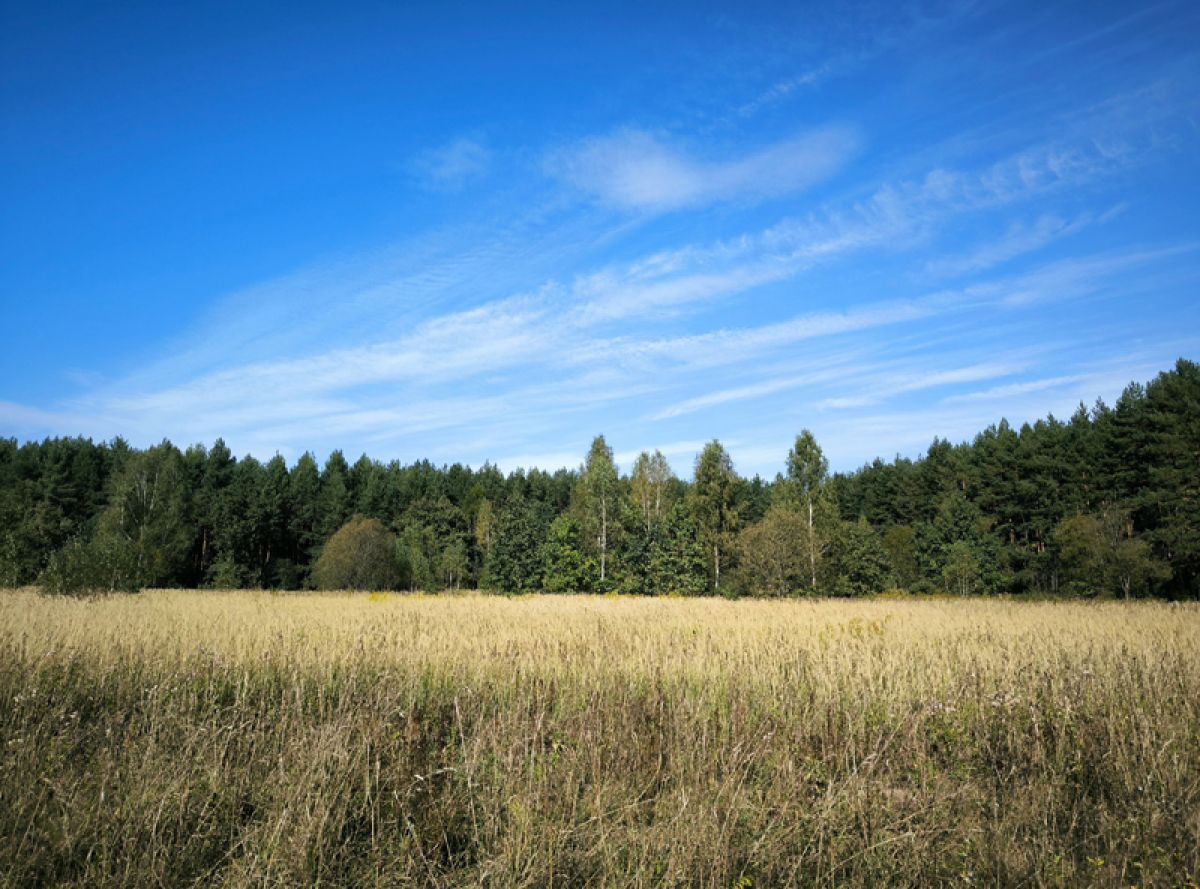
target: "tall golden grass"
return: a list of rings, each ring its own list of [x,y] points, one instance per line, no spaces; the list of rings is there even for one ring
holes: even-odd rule
[[[1200,869],[1200,606],[1161,603],[1031,603],[975,600],[747,601],[573,597],[435,597],[160,591],[81,602],[18,591],[0,595],[0,881],[9,886],[62,885],[668,886],[1195,885]]]

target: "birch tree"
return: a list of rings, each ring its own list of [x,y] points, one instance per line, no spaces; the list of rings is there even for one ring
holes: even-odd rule
[[[692,512],[707,552],[711,555],[711,561],[714,590],[719,592],[722,566],[722,554],[729,546],[738,525],[738,515],[735,502],[737,479],[731,459],[720,442],[715,439],[706,445],[696,460],[694,485],[692,491]]]
[[[608,555],[616,517],[616,504],[618,493],[618,476],[613,460],[612,451],[601,434],[593,440],[580,480],[579,492],[586,524],[596,549],[599,565],[601,586],[605,583],[608,572]]]
[[[826,503],[826,487],[828,479],[828,463],[810,430],[804,429],[797,437],[787,456],[787,476],[777,480],[782,505],[799,513],[805,520],[801,545],[807,557],[810,586],[816,588],[818,563],[827,544],[819,526],[822,510]]]
[[[670,508],[668,487],[673,477],[671,469],[661,451],[655,450],[653,455],[646,451],[641,452],[635,463],[631,480],[631,497],[643,521],[645,530],[649,532],[651,528],[664,520]]]

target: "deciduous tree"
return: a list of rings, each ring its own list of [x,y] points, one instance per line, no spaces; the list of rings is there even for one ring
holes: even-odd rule
[[[581,506],[581,524],[594,544],[598,559],[600,587],[605,585],[608,572],[608,555],[617,517],[618,477],[611,451],[602,435],[594,438],[581,474],[578,487]]]
[[[387,590],[398,588],[400,578],[395,536],[377,519],[355,517],[338,530],[324,545],[313,570],[313,579],[318,589]]]
[[[797,437],[787,456],[787,475],[776,482],[779,489],[778,501],[785,507],[801,514],[805,520],[801,541],[808,565],[810,589],[817,589],[818,564],[828,545],[828,540],[821,527],[822,520],[833,506],[827,492],[828,462],[811,432],[805,428]]]
[[[732,461],[720,442],[714,439],[706,445],[697,457],[691,501],[691,510],[705,548],[710,555],[710,565],[714,591],[720,590],[723,553],[729,548],[739,523],[735,500],[737,480]]]

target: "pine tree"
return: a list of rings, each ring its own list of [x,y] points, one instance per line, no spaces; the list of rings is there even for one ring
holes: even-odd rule
[[[302,574],[306,574],[321,541],[319,534],[318,505],[320,486],[319,472],[315,458],[311,453],[305,451],[291,471],[289,482],[289,537],[293,547],[292,558],[301,569]]]
[[[318,539],[322,542],[326,540],[350,518],[351,500],[348,484],[349,468],[341,451],[335,449],[329,456],[321,473],[318,499],[316,511],[316,532]]]
[[[556,518],[550,525],[547,538],[541,549],[541,557],[544,589],[550,592],[590,592],[596,575],[596,564],[583,553],[579,523],[570,515],[564,514]]]
[[[1178,594],[1200,598],[1200,365],[1181,359],[1172,372],[1163,373],[1147,387],[1145,408],[1142,415],[1146,430],[1147,483],[1137,500],[1151,528],[1147,536],[1172,568]]]

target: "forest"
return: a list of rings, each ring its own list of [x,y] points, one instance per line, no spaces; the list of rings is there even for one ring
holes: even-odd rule
[[[604,437],[597,435],[578,470],[502,472],[495,466],[382,463],[362,455],[352,464],[337,450],[321,464],[308,452],[290,466],[279,454],[264,463],[250,456],[237,459],[223,441],[181,449],[167,441],[140,451],[120,438],[100,443],[81,437],[26,442],[0,438],[0,586],[38,585],[45,592],[78,593],[162,587],[423,590],[476,587],[503,592],[611,592],[648,595],[854,596],[895,590],[962,595],[997,595],[1200,598],[1200,364],[1182,359],[1147,384],[1131,383],[1113,404],[1081,405],[1068,420],[1051,417],[1015,428],[1003,420],[958,445],[936,437],[920,459],[877,460],[851,473],[830,473],[818,441],[802,429],[775,479],[740,477],[732,455],[715,439],[696,457],[692,480],[678,479],[661,453],[642,452],[628,477],[619,473]]]

